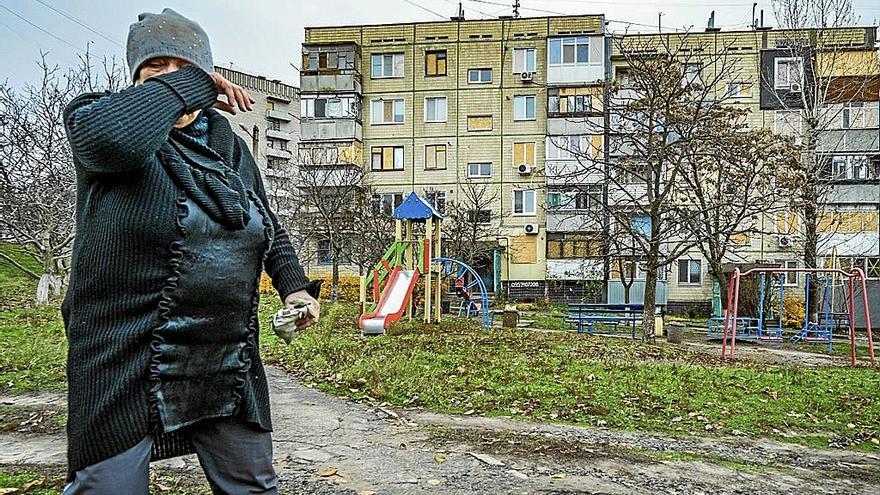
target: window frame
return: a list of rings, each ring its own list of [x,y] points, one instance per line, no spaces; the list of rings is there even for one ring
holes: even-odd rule
[[[677,285],[686,286],[701,286],[703,283],[702,260],[698,259],[679,259],[677,269],[678,282]],[[687,280],[682,282],[681,277],[683,263],[687,263]],[[693,274],[692,269],[693,263],[698,266],[697,280],[695,282],[692,277]]]
[[[784,287],[798,287],[800,280],[800,272],[795,272],[783,271],[779,272],[780,282]],[[799,264],[798,260],[781,260],[779,262],[782,268],[786,270],[796,269],[799,268]],[[789,273],[794,274],[794,282],[789,281]],[[793,262],[794,266],[790,266]]]
[[[443,170],[447,170],[448,164],[447,162],[448,158],[448,145],[444,143],[436,143],[432,144],[425,144],[425,170],[428,171]],[[443,159],[444,167],[440,168],[436,166],[436,156],[439,152],[439,150],[432,150],[435,155],[435,166],[429,168],[428,165],[429,162],[427,158],[429,153],[429,148],[438,148],[440,147],[444,148],[442,150],[444,157],[444,161]]]
[[[430,50],[425,50],[425,70],[424,77],[446,77],[448,74],[448,55],[446,49],[432,49]],[[428,70],[429,66],[428,58],[431,54],[435,55],[435,74],[430,74]],[[445,62],[443,65],[443,72],[442,74],[438,72],[439,62],[441,59]],[[441,53],[443,57],[439,57]]]
[[[493,68],[472,68],[468,70],[468,84],[491,84],[493,80],[494,76],[493,72]],[[489,75],[489,80],[486,81],[482,80],[482,75],[484,71],[488,71]],[[471,74],[475,72],[479,75],[478,80],[475,81],[471,79]]]
[[[791,90],[792,81],[788,81],[787,85],[780,85],[778,76],[779,74],[779,67],[781,64],[785,64],[793,62],[798,64],[799,72],[797,84],[801,87],[801,91],[803,90],[804,74],[804,61],[803,57],[776,57],[774,61],[773,86],[774,90]],[[789,78],[791,73],[790,68],[787,72]]]
[[[753,97],[753,83],[748,81],[737,81],[735,82],[728,82],[727,87],[726,97],[734,99],[745,99]],[[731,93],[731,86],[735,86],[733,85],[737,85],[741,88],[744,86],[748,86],[748,90],[747,94],[742,94],[742,89],[741,89],[735,93]]]
[[[405,52],[383,52],[379,53],[371,53],[371,79],[383,79],[404,78],[406,70],[405,67]],[[374,57],[383,57],[383,61],[382,65],[383,69],[383,73],[379,75],[376,75],[374,70],[375,66]],[[384,57],[387,56],[392,56],[391,75],[384,75]],[[399,66],[401,69],[401,74],[394,74],[395,69]],[[396,62],[398,55],[401,60],[399,64]]]
[[[492,162],[467,162],[467,179],[490,179],[492,176]],[[471,166],[478,166],[478,174],[475,175],[471,173]],[[487,175],[482,173],[483,171],[483,166],[486,166],[487,164],[489,168],[489,172]]]
[[[553,37],[548,39],[548,53],[547,58],[549,67],[573,67],[591,65],[590,56],[590,50],[592,43],[589,36],[564,36],[562,37]],[[565,62],[565,46],[574,46],[574,61],[570,62]],[[553,57],[554,43],[558,43],[559,51],[559,62],[553,62]],[[585,45],[586,60],[582,62],[578,61],[580,52],[578,48]]]
[[[448,99],[445,95],[443,96],[428,96],[424,97],[423,113],[423,119],[424,123],[444,123],[448,122]],[[428,106],[429,100],[443,100],[443,120],[428,120]],[[435,103],[435,116],[436,114],[436,105]]]
[[[406,98],[377,98],[371,100],[370,111],[370,121],[371,125],[401,125],[406,124]],[[398,121],[394,120],[390,122],[380,121],[375,120],[376,113],[375,110],[375,104],[382,101],[383,107],[385,102],[391,102],[392,106],[392,120],[396,117],[395,107],[397,102],[400,102],[402,106],[401,112],[402,120]],[[384,119],[384,109],[378,114]]]
[[[537,120],[537,114],[536,95],[515,95],[513,101],[513,120],[518,122],[523,121],[533,121]],[[518,101],[523,101],[523,115],[521,118],[517,118],[518,106]],[[532,106],[532,116],[528,117],[528,102],[531,98]]]
[[[513,53],[512,74],[520,74],[524,72],[537,73],[536,47],[519,47],[513,49]],[[517,52],[523,52],[523,67],[517,70]],[[529,52],[531,55],[531,62],[532,67],[529,71]]]
[[[494,115],[488,114],[479,114],[475,115],[467,115],[467,132],[488,132],[494,130]],[[471,128],[471,118],[488,118],[491,125],[487,128]]]
[[[515,188],[512,191],[511,215],[515,217],[532,217],[537,216],[537,189]],[[523,209],[520,213],[516,211],[516,202],[517,193],[519,193],[523,196],[522,200]],[[527,211],[526,193],[531,193],[531,212]]]
[[[405,146],[401,145],[381,145],[379,146],[371,146],[370,151],[370,170],[373,172],[397,172],[405,170]],[[380,164],[380,168],[376,168],[373,159],[378,152],[375,150],[380,150],[381,159],[384,163],[384,150],[391,147],[392,151],[392,161],[391,168],[384,168],[383,164]],[[397,150],[400,150],[401,165],[399,169],[395,167]]]

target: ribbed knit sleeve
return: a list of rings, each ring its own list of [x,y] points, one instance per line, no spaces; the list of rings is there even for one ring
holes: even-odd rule
[[[287,296],[295,292],[306,289],[310,283],[299,261],[298,257],[286,231],[279,223],[275,214],[269,205],[259,167],[254,166],[256,192],[260,200],[264,204],[273,224],[275,232],[273,242],[269,249],[265,263],[265,270],[272,280],[274,286],[283,301]]]
[[[167,139],[174,124],[182,115],[214,105],[218,94],[213,81],[206,72],[196,66],[186,66],[177,71],[151,78],[141,85],[130,87],[119,92],[102,94],[92,93],[82,95],[73,100],[65,109],[64,118],[67,135],[77,163],[87,170],[94,172],[123,172],[143,167]]]

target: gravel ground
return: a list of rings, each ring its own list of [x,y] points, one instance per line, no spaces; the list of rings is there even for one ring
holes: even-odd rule
[[[837,494],[880,493],[880,456],[843,450],[819,450],[762,439],[681,437],[581,428],[498,418],[444,415],[416,409],[394,409],[349,402],[301,385],[278,368],[267,368],[272,390],[275,458],[282,493],[375,495],[386,494],[710,494]],[[64,472],[64,433],[54,428],[13,428],[0,433],[0,467],[9,470],[24,469]],[[160,482],[199,491],[205,481],[194,455],[155,463]],[[43,393],[0,397],[0,405],[6,411],[27,411],[10,417],[10,424],[44,410],[64,412],[64,394]]]

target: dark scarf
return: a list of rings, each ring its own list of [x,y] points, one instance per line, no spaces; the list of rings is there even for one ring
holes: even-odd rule
[[[160,149],[163,164],[176,184],[183,189],[187,197],[200,206],[212,219],[230,230],[244,229],[250,219],[248,196],[237,170],[240,155],[235,152],[234,135],[226,119],[211,109],[207,109],[191,124],[181,129],[172,129],[169,140]]]

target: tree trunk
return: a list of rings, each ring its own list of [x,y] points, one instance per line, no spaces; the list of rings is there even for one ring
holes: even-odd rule
[[[50,272],[46,272],[41,276],[37,286],[36,297],[36,303],[39,305],[47,305],[50,301],[50,295],[59,296],[60,292],[62,279],[57,274]]]
[[[805,190],[804,219],[804,243],[803,262],[805,268],[815,268],[816,264],[818,248],[818,234],[817,230],[818,214],[818,210],[816,189],[814,185],[806,185]],[[811,282],[805,297],[809,307],[809,319],[812,323],[818,321],[819,291],[815,274],[811,274]]]
[[[720,294],[722,305],[722,309],[724,309],[727,303],[728,291],[728,283],[724,276],[722,264],[716,261],[711,261],[710,259],[709,264],[710,264],[709,271],[713,280],[718,283],[720,290]]]
[[[654,333],[655,329],[656,290],[657,276],[657,269],[654,263],[649,262],[647,266],[647,271],[645,283],[644,298],[643,327],[643,341],[653,343],[655,339]]]
[[[337,301],[339,297],[340,290],[339,289],[339,253],[334,251],[334,255],[332,261],[332,267],[331,288],[330,299],[333,301]]]

